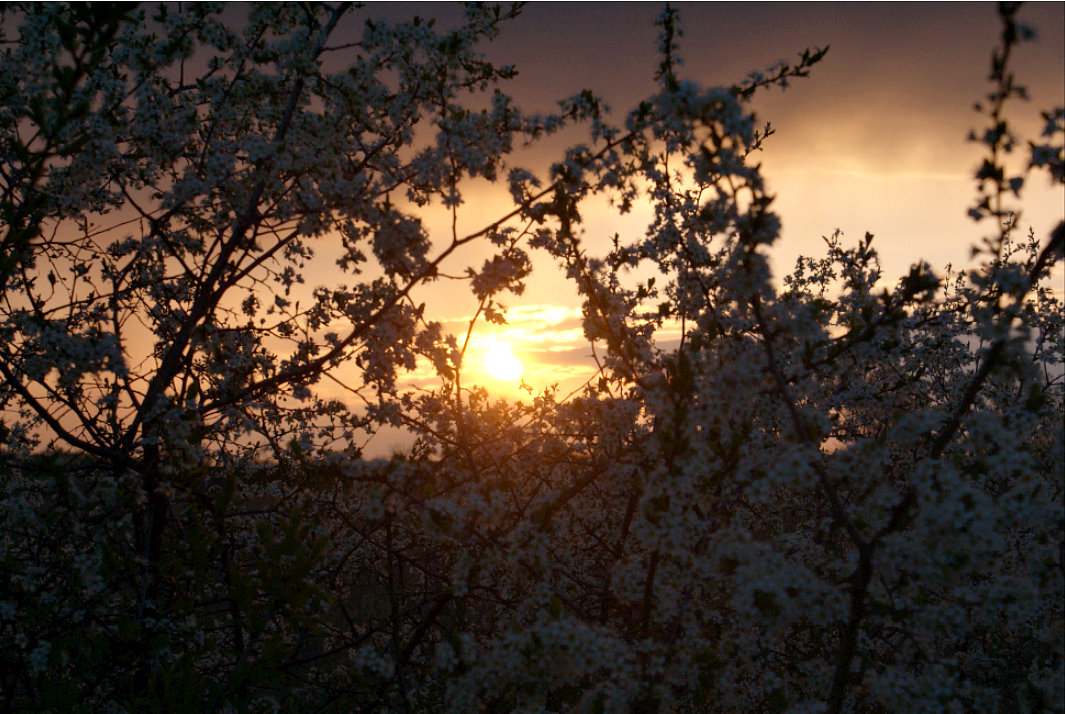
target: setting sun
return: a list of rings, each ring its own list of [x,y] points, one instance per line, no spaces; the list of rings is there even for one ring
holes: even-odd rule
[[[513,355],[509,346],[505,344],[495,344],[485,351],[483,363],[484,368],[489,375],[501,381],[513,381],[519,379],[522,373],[522,364],[518,358]]]

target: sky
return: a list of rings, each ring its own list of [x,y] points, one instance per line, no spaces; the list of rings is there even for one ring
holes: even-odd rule
[[[980,148],[964,141],[969,129],[982,125],[971,106],[986,93],[990,51],[1000,30],[992,3],[678,3],[685,36],[681,41],[682,76],[707,86],[726,85],[779,60],[793,60],[805,47],[829,45],[829,52],[807,79],[796,81],[788,90],[763,92],[753,104],[759,116],[777,128],[760,157],[784,221],[782,251],[790,259],[838,227],[856,240],[867,230],[877,235],[890,273],[905,272],[919,251],[934,265],[959,260],[981,232],[964,215],[973,194],[972,171],[981,158]],[[512,90],[521,105],[550,110],[554,99],[590,87],[605,97],[620,116],[654,90],[656,30],[652,23],[663,7],[657,3],[531,3],[487,52],[491,58],[514,63],[520,72]],[[1015,107],[1011,115],[1027,130],[1037,125],[1038,110],[1065,104],[1065,3],[1038,3],[1023,7],[1021,18],[1036,28],[1040,38],[1017,51],[1015,69],[1032,93],[1033,102]],[[1061,191],[1055,196],[1032,196],[1031,221],[1044,232],[1061,212]]]
[[[970,249],[988,229],[965,215],[976,194],[972,173],[982,157],[980,147],[965,140],[969,130],[985,125],[972,106],[988,92],[989,56],[1000,31],[994,3],[677,3],[683,28],[681,77],[708,86],[729,85],[780,60],[794,61],[803,48],[830,46],[825,59],[787,89],[760,93],[752,107],[777,130],[758,157],[784,227],[772,256],[778,280],[801,254],[820,254],[824,237],[840,229],[847,244],[873,232],[888,283],[922,259],[936,268],[969,265]],[[655,19],[664,3],[532,3],[484,51],[494,62],[515,64],[520,74],[504,88],[525,111],[552,111],[556,101],[588,87],[607,100],[617,120],[654,90],[653,72],[657,64]],[[591,349],[581,334],[577,295],[548,259],[539,259],[525,294],[503,300],[511,307],[507,327],[475,326],[467,364],[471,377],[499,394],[515,395],[513,380],[497,380],[480,367],[484,352],[504,344],[525,364],[525,380],[538,390],[557,382],[564,393],[592,375]],[[1014,69],[1031,94],[1032,102],[1014,104],[1008,116],[1022,132],[1034,137],[1040,128],[1039,110],[1065,105],[1065,3],[1037,3],[1024,6],[1019,17],[1037,30],[1037,41],[1023,45],[1016,53]],[[1022,221],[1043,238],[1062,216],[1065,194],[1039,175],[1026,188]],[[585,211],[584,240],[591,253],[606,250],[608,235],[643,230],[640,211],[626,219],[593,207]],[[477,305],[467,293],[440,285],[429,292],[438,320],[461,338]],[[437,4],[370,4],[365,12],[391,17],[436,16],[443,23],[457,11]],[[493,218],[498,198],[473,190],[459,222],[473,231]],[[521,159],[546,167],[562,146],[556,141]],[[416,374],[411,382],[430,387],[428,374]]]
[[[840,229],[848,245],[873,232],[888,284],[922,259],[940,271],[949,263],[961,268],[970,262],[970,249],[989,227],[973,223],[965,214],[976,196],[972,174],[983,156],[979,146],[965,141],[970,130],[985,125],[971,107],[988,92],[989,55],[1000,31],[993,3],[699,3],[677,3],[683,29],[680,76],[705,86],[728,86],[781,60],[794,61],[804,48],[830,46],[825,59],[788,89],[760,92],[752,105],[760,120],[770,122],[776,131],[757,155],[784,229],[771,254],[776,280],[788,272],[799,254],[821,255],[824,237]],[[655,92],[657,29],[653,24],[665,3],[585,3],[531,2],[483,52],[496,63],[516,65],[519,76],[502,87],[525,112],[554,111],[558,100],[589,88],[607,100],[619,125],[632,107]],[[481,384],[498,396],[525,399],[519,380],[536,392],[555,385],[564,396],[596,376],[592,348],[584,338],[577,292],[547,256],[538,255],[524,294],[502,298],[509,307],[506,325],[470,324],[478,305],[465,283],[441,280],[412,296],[428,305],[427,316],[461,339],[470,335],[463,385]],[[1065,2],[1025,4],[1019,18],[1037,29],[1038,40],[1019,47],[1012,67],[1033,97],[1030,103],[1014,103],[1007,115],[1022,136],[1037,136],[1040,110],[1065,105]],[[651,209],[643,205],[624,218],[604,205],[583,207],[583,245],[591,255],[605,253],[614,234],[642,236]],[[1026,184],[1021,225],[1043,240],[1065,211],[1065,191],[1039,174]],[[437,17],[442,28],[457,21],[462,12],[454,4],[370,2],[350,20],[348,31],[358,34],[366,17]],[[513,207],[505,191],[475,184],[467,191],[459,220],[459,233],[479,230]],[[544,143],[516,157],[520,164],[546,169],[569,143],[586,137],[572,134]],[[308,277],[308,288],[346,279],[331,265],[341,248],[327,239],[316,249],[325,269]],[[449,214],[439,209],[425,213],[425,225],[442,248],[450,234]],[[524,366],[520,374],[496,375],[484,359],[491,354],[516,357]],[[461,273],[465,265],[479,265],[486,255],[474,247],[457,252],[444,272]],[[432,388],[440,383],[426,364],[405,378],[407,388]],[[410,438],[386,433],[365,452],[384,455]],[[225,9],[237,19],[246,8],[235,4]],[[667,347],[678,335],[667,330],[661,337]],[[1060,267],[1055,278],[1062,294],[1065,288]]]

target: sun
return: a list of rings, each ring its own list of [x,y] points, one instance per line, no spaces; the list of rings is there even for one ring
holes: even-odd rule
[[[486,350],[483,361],[483,365],[488,374],[501,381],[515,381],[521,377],[523,368],[522,364],[518,358],[513,355],[509,346],[505,344],[496,343]]]

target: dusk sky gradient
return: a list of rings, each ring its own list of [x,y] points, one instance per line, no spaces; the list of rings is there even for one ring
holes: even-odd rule
[[[783,251],[792,263],[795,254],[820,244],[820,237],[839,227],[856,240],[867,230],[876,235],[890,273],[904,272],[919,253],[934,264],[964,260],[968,246],[983,233],[965,214],[974,194],[972,174],[982,156],[979,146],[965,142],[969,130],[984,126],[971,107],[988,92],[989,58],[1000,28],[993,3],[678,3],[685,36],[681,39],[682,76],[707,86],[728,85],[779,60],[794,61],[804,48],[829,45],[830,51],[808,78],[794,82],[788,90],[762,92],[753,104],[760,118],[777,129],[759,156],[784,220]],[[490,58],[514,63],[520,71],[512,90],[522,106],[550,110],[554,100],[588,87],[603,95],[619,117],[654,90],[656,29],[652,23],[664,5],[657,3],[531,3],[488,51]],[[1018,49],[1013,67],[1030,90],[1033,101],[1013,106],[1009,117],[1028,132],[1039,127],[1038,111],[1065,104],[1065,3],[1035,3],[1023,8],[1020,18],[1037,29],[1037,40]],[[1029,188],[1029,220],[1045,234],[1061,211],[1062,192],[1041,191],[1049,182],[1038,176]]]
[[[805,47],[831,47],[824,60],[786,90],[760,92],[753,105],[761,122],[769,121],[776,130],[759,156],[784,229],[772,255],[776,279],[790,271],[798,254],[821,255],[824,237],[840,228],[848,245],[873,232],[889,284],[922,258],[940,271],[949,263],[962,268],[970,262],[970,249],[990,228],[966,217],[976,194],[972,175],[982,156],[980,146],[965,141],[969,131],[986,125],[972,106],[986,96],[991,52],[1000,30],[994,3],[678,3],[682,26],[680,76],[706,86],[729,85],[780,60],[794,62]],[[552,111],[557,100],[588,88],[605,98],[619,124],[631,108],[654,92],[657,28],[653,25],[664,3],[533,3],[484,50],[493,61],[517,66],[518,77],[503,87],[525,111]],[[582,339],[576,294],[550,262],[542,258],[524,296],[503,299],[512,308],[507,328],[479,325],[474,332],[484,349],[495,340],[506,341],[526,364],[528,381],[538,389],[557,381],[565,391],[591,375],[590,348]],[[1023,7],[1019,18],[1037,30],[1037,39],[1018,48],[1012,66],[1020,81],[1028,86],[1032,101],[1014,103],[1007,116],[1024,137],[1036,137],[1042,125],[1038,112],[1065,104],[1065,3],[1034,3]],[[1025,188],[1022,226],[1044,239],[1062,215],[1065,195],[1061,187],[1051,191],[1048,177],[1036,174]],[[584,211],[584,240],[592,254],[604,252],[612,234],[644,230],[647,213],[624,217],[591,207]],[[447,328],[462,337],[477,302],[453,286],[439,285],[426,292]],[[430,3],[370,4],[363,12],[392,19],[435,16],[443,27],[460,12],[453,7]],[[473,231],[500,215],[501,199],[475,189],[467,193],[462,225]],[[567,135],[517,159],[544,168],[581,135]],[[428,373],[414,379],[428,386]]]

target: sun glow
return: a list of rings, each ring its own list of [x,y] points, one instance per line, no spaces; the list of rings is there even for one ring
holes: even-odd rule
[[[494,378],[503,381],[515,381],[521,377],[523,369],[522,363],[512,352],[510,347],[505,344],[497,343],[490,346],[484,354],[483,365],[486,372]]]

